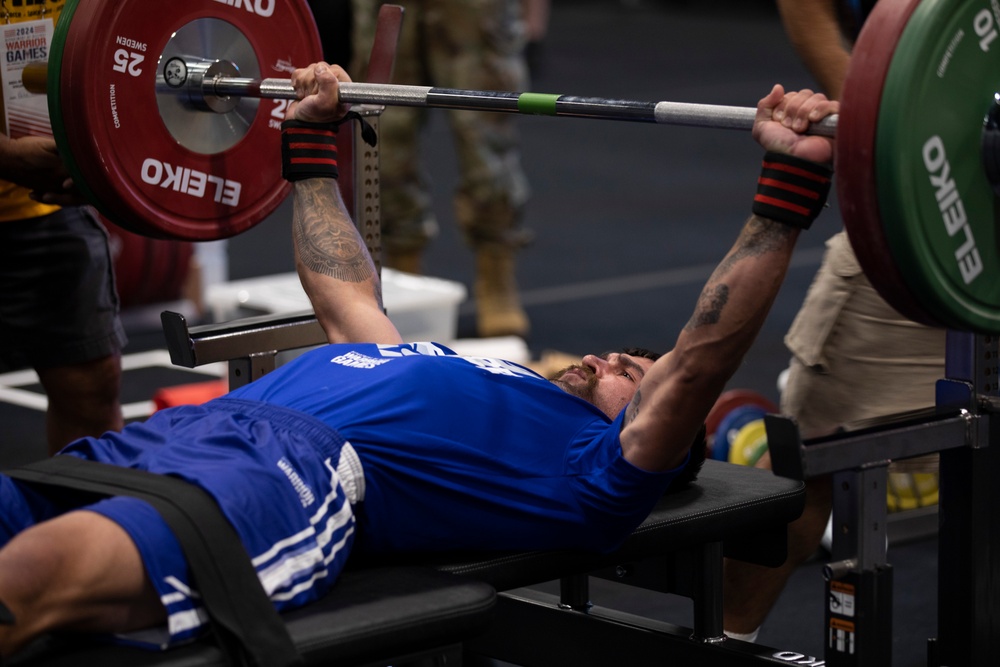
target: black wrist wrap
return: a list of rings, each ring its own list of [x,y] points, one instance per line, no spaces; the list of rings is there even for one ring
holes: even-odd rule
[[[808,229],[825,206],[833,175],[832,170],[820,164],[784,154],[769,152],[765,154],[752,209],[753,214],[803,229]]]
[[[329,123],[316,123],[293,120],[286,120],[281,124],[282,176],[287,180],[293,182],[310,178],[335,178],[339,177],[337,139],[337,126]]]

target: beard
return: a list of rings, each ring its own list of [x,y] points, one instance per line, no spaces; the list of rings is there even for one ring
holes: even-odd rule
[[[597,378],[593,370],[588,367],[580,365],[571,365],[551,375],[549,380],[570,394],[592,403],[594,393],[597,383]]]

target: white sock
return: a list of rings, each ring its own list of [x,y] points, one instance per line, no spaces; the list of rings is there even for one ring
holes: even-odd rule
[[[745,642],[754,643],[758,637],[760,628],[758,628],[749,633],[737,633],[729,631],[724,631],[724,634],[728,637]]]

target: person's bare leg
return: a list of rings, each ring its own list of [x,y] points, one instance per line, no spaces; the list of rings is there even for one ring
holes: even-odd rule
[[[79,631],[122,632],[157,625],[165,621],[165,611],[145,572],[139,553],[128,534],[114,522],[94,512],[76,511],[37,525],[16,536],[0,552],[0,600],[14,615],[15,625],[0,626],[0,657],[8,657],[40,635],[58,629]]]
[[[121,364],[120,355],[112,355],[94,361],[76,365],[38,370],[39,378],[48,398],[47,431],[49,454],[53,454],[74,440],[86,436],[98,436],[108,430],[119,431],[124,426],[120,402]]]
[[[782,566],[775,568],[764,567],[730,559],[725,560],[724,571],[724,629],[728,632],[750,634],[761,626],[795,569],[813,554],[819,546],[829,518],[832,503],[830,481],[828,477],[812,479],[806,482],[806,503],[802,515],[788,526],[788,557]]]

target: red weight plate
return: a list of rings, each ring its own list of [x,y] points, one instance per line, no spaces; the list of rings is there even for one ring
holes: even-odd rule
[[[375,35],[369,60],[366,83],[389,83],[396,55],[403,17],[403,8],[396,5],[383,5],[379,11]],[[352,218],[360,224],[367,217],[357,212],[355,194],[356,189],[354,169],[342,169],[338,183],[343,197]],[[342,127],[338,135],[338,152],[340,163],[347,165],[358,165],[354,158],[356,125],[350,122],[346,127]],[[375,251],[372,240],[366,238],[366,243],[376,259],[380,253]]]
[[[133,233],[104,219],[103,223],[108,231],[110,248],[114,266],[117,291],[121,307],[127,309],[143,305],[177,300],[182,298],[184,285],[194,253],[193,242],[151,238]]]
[[[402,7],[394,5],[383,5],[379,11],[375,34],[366,77],[366,83],[390,83],[399,38],[401,31],[404,11]]]
[[[779,407],[772,401],[762,394],[746,389],[731,389],[723,392],[717,400],[706,419],[706,433],[709,438],[713,437],[722,419],[736,408],[749,405],[762,407],[768,413],[779,413]]]
[[[875,143],[882,92],[894,51],[908,20],[921,0],[883,0],[878,2],[866,22],[854,47],[842,97],[842,108],[836,134],[836,169],[839,201],[845,227],[860,265],[873,286],[884,299],[905,317],[930,326],[942,326],[926,310],[910,289],[893,259],[880,214],[876,178]]]
[[[203,138],[180,136],[178,129],[169,127],[156,89],[163,56],[179,48],[178,35],[195,34],[188,42],[195,45],[198,35],[214,37],[211,53],[184,53],[193,57],[231,59],[231,53],[242,53],[244,62],[235,62],[241,76],[287,78],[292,69],[323,58],[318,33],[305,0],[243,0],[229,4],[199,0],[176,0],[158,21],[150,21],[147,0],[122,0],[112,3],[79,3],[68,30],[58,79],[62,105],[73,113],[64,115],[69,146],[88,189],[98,198],[98,207],[109,218],[131,230],[153,236],[191,240],[212,240],[239,234],[266,218],[288,194],[289,186],[280,176],[280,126],[287,100],[240,101],[251,112],[219,114],[208,111],[190,111],[192,129],[207,125]],[[218,150],[206,149],[197,141],[214,141],[221,133],[216,129],[220,122],[232,128],[230,144]]]

